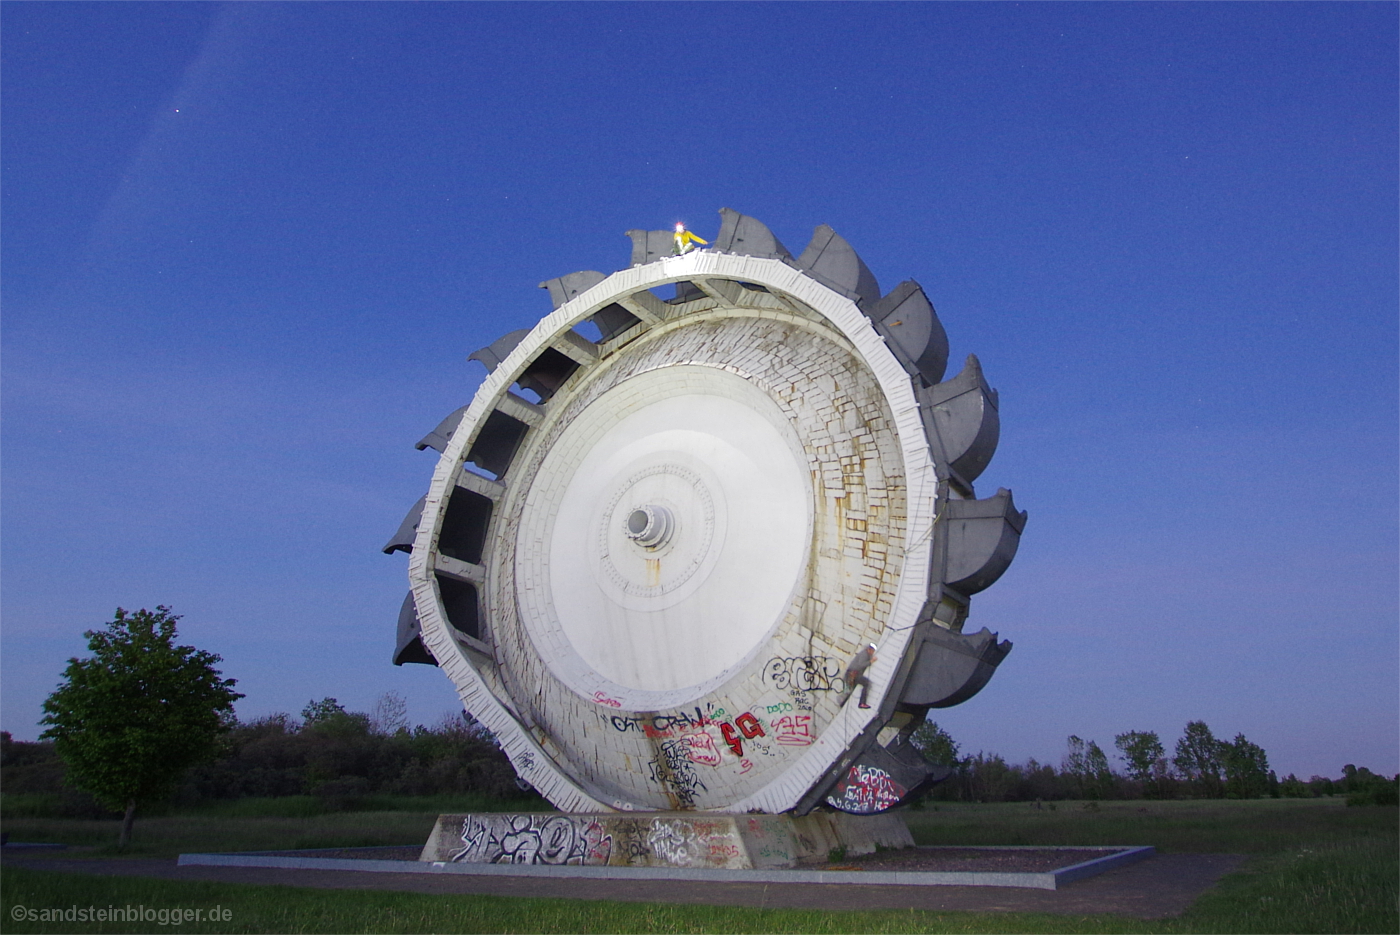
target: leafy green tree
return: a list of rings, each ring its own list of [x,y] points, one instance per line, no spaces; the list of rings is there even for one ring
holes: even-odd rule
[[[1390,778],[1374,773],[1366,767],[1357,767],[1353,764],[1346,764],[1343,769],[1343,779],[1334,785],[1347,795],[1347,805],[1394,805],[1400,802],[1400,775]]]
[[[965,765],[969,781],[971,799],[980,802],[991,802],[1006,801],[1013,792],[1019,777],[999,754],[985,754],[981,752],[968,758]]]
[[[1097,799],[1111,796],[1114,792],[1115,778],[1109,766],[1107,756],[1095,741],[1085,741],[1074,734],[1067,739],[1067,752],[1062,762],[1062,772],[1069,780],[1077,796]]]
[[[1070,735],[1067,740],[1067,752],[1062,761],[1061,770],[1062,774],[1068,778],[1073,786],[1076,797],[1083,797],[1086,793],[1089,780],[1089,770],[1084,740],[1076,735]]]
[[[1183,736],[1177,741],[1173,763],[1181,776],[1186,779],[1195,782],[1206,795],[1218,797],[1223,791],[1221,782],[1222,762],[1222,745],[1203,721],[1191,721],[1186,726]]]
[[[361,737],[373,731],[371,715],[359,712],[349,712],[331,696],[318,701],[311,702],[302,710],[303,727],[308,733],[319,735],[332,735],[354,737]]]
[[[1314,776],[1312,782],[1325,782],[1330,788],[1329,793],[1334,790],[1347,793],[1347,805],[1396,805],[1400,800],[1400,775],[1388,778],[1384,775],[1374,773],[1363,766],[1358,768],[1354,763],[1349,763],[1341,769],[1341,781],[1333,782]]]
[[[1107,756],[1095,741],[1089,741],[1085,753],[1085,762],[1088,773],[1091,778],[1090,793],[1095,798],[1109,798],[1114,796],[1115,777],[1111,770]]]
[[[1052,765],[1040,763],[1032,756],[1023,767],[1015,767],[1021,770],[1023,781],[1021,787],[1023,800],[1039,800],[1060,798],[1064,795],[1063,784]]]
[[[1156,732],[1131,731],[1115,736],[1115,745],[1127,767],[1128,775],[1133,779],[1142,783],[1149,796],[1156,792],[1154,780],[1158,777],[1158,763],[1164,756],[1164,748]]]
[[[959,746],[947,731],[934,722],[925,720],[912,734],[910,741],[930,763],[953,767],[959,765]]]
[[[1228,796],[1242,798],[1257,798],[1270,794],[1270,772],[1265,751],[1259,746],[1248,741],[1243,734],[1238,734],[1232,742],[1221,744],[1221,757],[1226,777],[1226,791]]]
[[[319,701],[311,700],[301,713],[302,718],[306,726],[310,726],[332,720],[347,715],[346,709],[333,697],[326,697]]]
[[[118,607],[114,620],[102,630],[85,631],[92,658],[70,659],[61,685],[44,701],[44,738],[52,739],[66,767],[67,781],[112,809],[125,812],[117,847],[127,847],[137,807],[168,795],[188,769],[218,753],[218,738],[233,726],[232,704],[243,695],[232,690],[236,680],[220,678],[218,655],[175,643],[177,615],[160,605],[154,613],[143,609],[131,614]]]
[[[1312,796],[1317,797],[1334,795],[1337,791],[1337,785],[1331,778],[1315,775],[1310,777],[1307,785]]]

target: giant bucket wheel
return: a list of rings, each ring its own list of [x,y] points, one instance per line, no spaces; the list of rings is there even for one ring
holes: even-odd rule
[[[997,402],[973,356],[958,375],[944,382],[947,337],[921,287],[909,280],[882,297],[875,278],[847,243],[824,225],[795,260],[762,223],[726,209],[712,248],[674,255],[671,231],[633,231],[632,266],[613,275],[582,271],[545,283],[556,309],[531,329],[511,333],[473,355],[491,371],[472,400],[417,445],[442,453],[429,490],[385,549],[410,551],[410,593],[401,612],[394,662],[436,663],[452,679],[467,711],[495,733],[519,775],[563,811],[700,810],[802,814],[820,805],[864,815],[891,808],[946,772],[925,762],[907,740],[928,709],[960,703],[980,690],[1011,646],[987,631],[963,634],[970,596],[997,580],[1014,556],[1025,519],[1005,490],[979,501],[972,487],[998,444]],[[849,660],[872,643],[868,708],[843,678]],[[598,329],[594,341],[577,330],[589,321]]]

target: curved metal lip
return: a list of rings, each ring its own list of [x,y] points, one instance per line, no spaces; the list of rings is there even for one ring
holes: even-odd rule
[[[909,376],[855,303],[781,260],[703,251],[693,252],[616,272],[546,315],[482,383],[435,468],[409,565],[409,578],[422,629],[422,639],[456,687],[465,707],[496,735],[519,774],[563,810],[633,811],[643,807],[589,792],[555,766],[537,738],[506,700],[497,697],[452,637],[435,582],[436,543],[452,486],[484,421],[534,358],[560,336],[617,298],[681,280],[710,277],[756,283],[799,300],[838,329],[874,375],[892,411],[904,463],[908,502],[904,569],[886,625],[883,649],[870,674],[880,689],[870,710],[845,705],[820,737],[780,776],[722,811],[742,812],[755,809],[773,813],[788,811],[876,717],[894,670],[904,655],[929,587],[931,541],[936,515],[938,475],[920,419],[917,400]]]

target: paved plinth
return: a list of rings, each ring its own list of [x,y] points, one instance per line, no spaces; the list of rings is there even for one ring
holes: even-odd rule
[[[335,857],[344,850],[325,851],[181,854],[179,866],[216,866],[322,870],[354,872],[447,874],[601,880],[625,880],[642,885],[675,882],[849,885],[947,886],[951,885],[1050,889],[1151,857],[1155,852],[1152,847],[1120,848],[1113,847],[1060,849],[994,848],[958,848],[959,853],[976,852],[1014,858],[1018,852],[1029,850],[1040,856],[1061,849],[1065,855],[1062,865],[1044,872],[1019,872],[1008,870],[941,871],[887,869],[851,866],[816,869],[741,869],[683,868],[671,866],[629,866],[499,863],[459,863],[393,860]],[[922,848],[912,857],[935,856],[940,848]]]

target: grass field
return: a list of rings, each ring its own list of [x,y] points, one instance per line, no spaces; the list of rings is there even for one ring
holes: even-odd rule
[[[1047,845],[1094,845],[1149,844],[1164,852],[1275,854],[1293,848],[1345,843],[1377,836],[1396,842],[1396,809],[1346,807],[1344,798],[1293,799],[1069,802],[1045,803],[1041,808],[1025,803],[970,805],[940,803],[904,813],[918,844]]]
[[[273,799],[246,799],[212,803],[207,806],[148,817],[138,815],[131,844],[123,856],[140,857],[172,857],[193,851],[237,851],[416,844],[425,843],[438,814],[511,810],[552,810],[543,800],[503,803],[497,799],[462,797],[378,797],[372,810],[326,812],[313,796],[296,796]],[[50,842],[91,849],[69,855],[108,858],[120,855],[115,846],[120,819],[80,819],[32,817],[22,809],[6,808],[0,823],[14,840]]]
[[[1055,810],[1016,804],[946,805],[905,813],[917,842],[928,844],[1152,844],[1162,851],[1246,853],[1251,857],[1243,870],[1226,878],[1179,919],[1151,922],[1107,916],[1073,917],[1021,913],[827,912],[470,896],[320,890],[72,875],[10,868],[0,880],[0,909],[4,932],[429,932],[1400,932],[1400,815],[1394,807],[1346,808],[1341,799],[1252,801],[1055,803]],[[422,843],[437,811],[360,812],[294,817],[295,806],[285,803],[243,803],[229,813],[210,810],[139,820],[133,856],[167,856],[195,850],[244,850]],[[175,925],[15,921],[11,907],[66,907],[76,905],[219,907],[231,914],[231,922]],[[10,817],[2,825],[17,840],[48,840],[95,848],[81,853],[109,856],[116,823]]]

